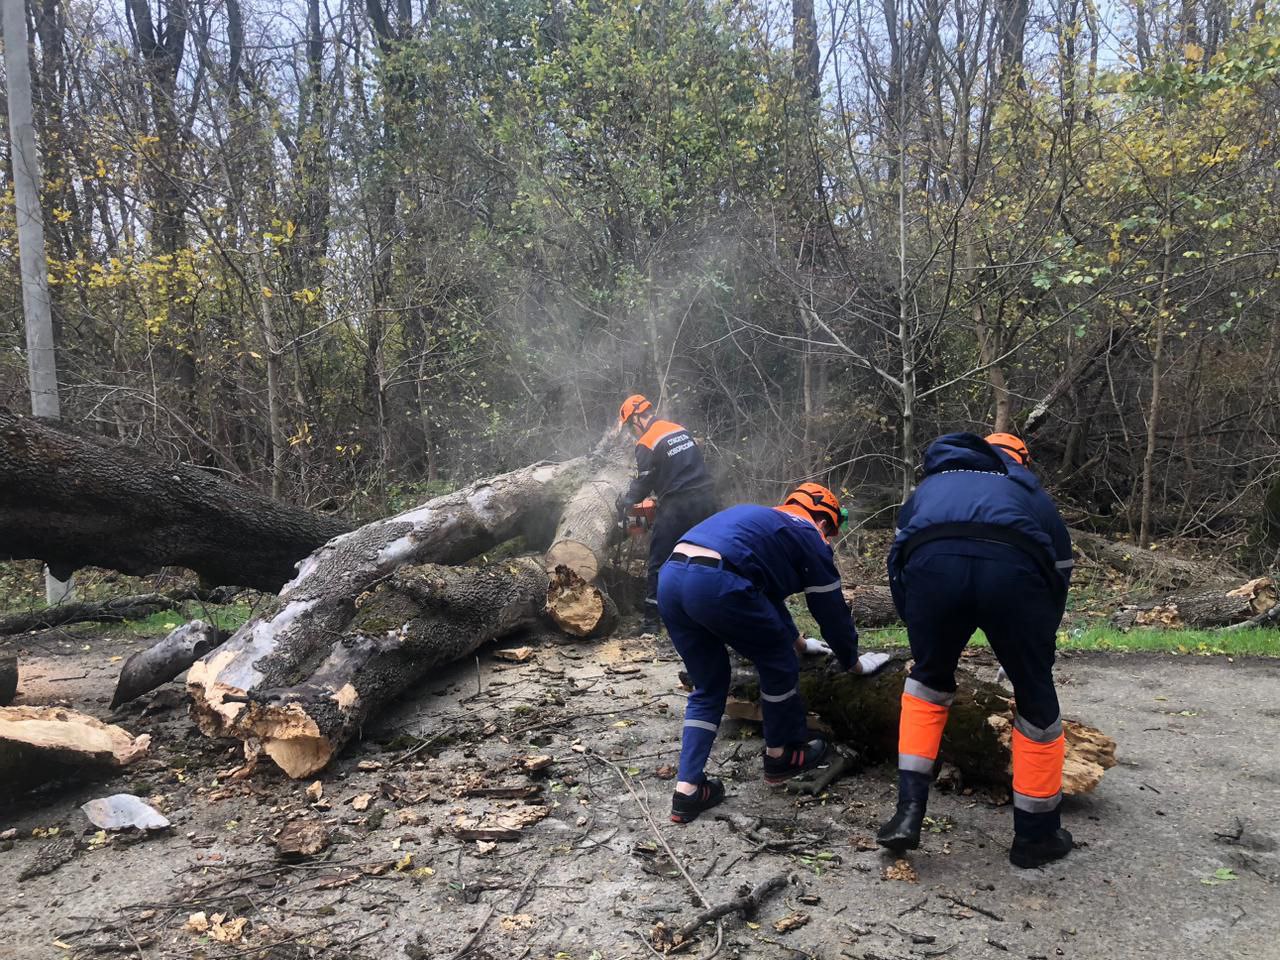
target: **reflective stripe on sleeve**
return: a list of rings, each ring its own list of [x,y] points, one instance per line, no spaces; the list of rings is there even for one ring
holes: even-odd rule
[[[1060,560],[1055,562],[1055,568],[1060,570],[1071,569],[1074,567],[1074,559],[1069,559],[1067,560]]]
[[[825,593],[834,591],[840,589],[841,585],[841,581],[836,581],[832,583],[820,586],[813,586],[804,588],[804,593],[808,594],[813,593]]]

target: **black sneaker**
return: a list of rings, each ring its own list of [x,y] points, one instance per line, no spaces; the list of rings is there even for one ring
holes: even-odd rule
[[[814,738],[806,743],[787,745],[780,757],[771,757],[765,752],[763,762],[765,781],[772,785],[778,785],[799,774],[821,765],[825,760],[828,748],[826,741],[820,738]]]
[[[1015,866],[1025,869],[1038,867],[1066,856],[1074,847],[1072,834],[1065,829],[1060,829],[1042,838],[1033,839],[1015,834],[1014,840],[1010,850],[1010,862]]]
[[[696,819],[699,814],[721,803],[726,796],[722,781],[705,779],[694,794],[688,795],[675,791],[673,793],[670,820],[675,823],[686,824]]]

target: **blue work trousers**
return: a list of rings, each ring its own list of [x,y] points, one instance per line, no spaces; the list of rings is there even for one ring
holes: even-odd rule
[[[689,564],[674,558],[661,567],[658,586],[658,608],[673,644],[682,658],[694,688],[686,704],[678,779],[692,783],[700,782],[723,714],[730,685],[729,647],[754,663],[759,674],[765,743],[769,748],[801,743],[807,739],[806,711],[798,689],[799,664],[792,627],[784,621],[774,603],[749,581],[719,567]]]

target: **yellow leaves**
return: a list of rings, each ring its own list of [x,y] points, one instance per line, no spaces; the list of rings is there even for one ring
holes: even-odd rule
[[[54,220],[59,223],[65,223],[71,220],[72,215],[70,211],[59,207],[53,207],[52,214]]]
[[[274,296],[272,289],[265,285],[260,288],[261,294],[264,298],[269,299]]]
[[[1191,64],[1198,64],[1202,62],[1204,58],[1204,48],[1194,43],[1188,43],[1184,45],[1183,51],[1186,61]]]
[[[319,291],[311,288],[303,288],[292,292],[291,297],[295,302],[308,305],[316,303],[319,299],[320,295]]]

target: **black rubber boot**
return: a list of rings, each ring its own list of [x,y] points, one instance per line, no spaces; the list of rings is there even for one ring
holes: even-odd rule
[[[722,781],[706,779],[700,784],[698,790],[692,795],[683,794],[678,791],[673,792],[670,820],[675,823],[686,824],[696,819],[700,813],[721,803],[726,796]]]
[[[1049,834],[1035,838],[1015,834],[1009,857],[1014,866],[1025,869],[1034,868],[1065,857],[1074,847],[1073,838],[1070,832],[1062,827]]]
[[[930,779],[929,775],[908,771],[899,771],[899,796],[896,812],[881,828],[877,834],[877,844],[897,853],[918,849],[920,842],[920,835],[926,810]]]
[[[787,745],[780,757],[770,757],[766,752],[763,759],[764,775],[766,782],[772,785],[778,785],[799,774],[819,766],[825,761],[828,749],[828,743],[820,738],[814,738],[806,743]]]

